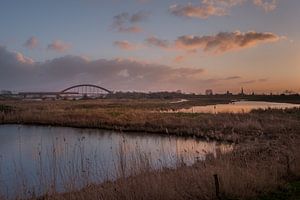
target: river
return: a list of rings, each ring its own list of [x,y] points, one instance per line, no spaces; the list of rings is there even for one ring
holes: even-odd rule
[[[109,180],[114,180],[121,176],[128,176],[137,172],[141,169],[159,170],[165,167],[173,168],[181,164],[190,165],[197,161],[205,160],[206,156],[216,156],[220,153],[225,153],[232,150],[233,146],[229,144],[222,144],[215,142],[209,142],[191,138],[186,138],[156,134],[134,133],[123,133],[111,131],[92,129],[84,129],[60,127],[34,126],[14,125],[0,125],[0,194],[6,198],[26,197],[34,194],[39,195],[55,191],[62,192],[77,189],[91,183],[99,183]]]
[[[167,111],[169,112],[173,112],[194,113],[247,113],[255,109],[264,109],[262,110],[269,109],[283,109],[300,107],[300,104],[282,103],[269,102],[259,101],[237,101],[227,104],[221,104],[202,106],[195,106],[185,109],[180,109],[173,111]]]

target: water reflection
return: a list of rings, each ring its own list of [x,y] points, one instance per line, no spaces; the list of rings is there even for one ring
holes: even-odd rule
[[[228,104],[206,105],[208,106],[196,106],[186,109],[181,109],[174,111],[170,111],[172,112],[176,112],[195,113],[247,113],[254,109],[266,109],[270,108],[275,109],[282,109],[300,107],[300,105],[299,104],[281,103],[268,102],[258,101],[237,101],[239,102],[235,102]]]
[[[189,138],[168,137],[161,135],[151,135],[132,133],[127,134],[101,130],[80,129],[55,127],[22,126],[20,125],[0,125],[0,194],[10,197],[14,194],[19,194],[23,190],[23,196],[28,195],[28,191],[38,194],[42,194],[46,192],[71,190],[85,185],[89,183],[98,183],[108,180],[112,180],[123,175],[127,176],[142,169],[160,169],[164,167],[175,167],[182,162],[188,165],[192,164],[197,160],[204,160],[207,154],[211,154],[216,156],[218,152],[224,153],[232,150],[233,146],[226,144],[221,144],[214,142],[206,142]]]

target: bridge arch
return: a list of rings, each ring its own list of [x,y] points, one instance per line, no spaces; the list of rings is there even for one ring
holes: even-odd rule
[[[96,89],[106,92],[110,94],[113,92],[103,87],[92,84],[77,84],[79,85],[75,85],[64,89],[59,93],[61,94],[65,94],[72,91],[73,89],[77,89],[79,90],[80,88],[91,89],[89,90],[93,89]],[[87,91],[86,92],[87,94]]]

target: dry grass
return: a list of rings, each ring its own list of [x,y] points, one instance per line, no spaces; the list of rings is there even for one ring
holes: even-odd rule
[[[12,123],[44,125],[96,128],[127,131],[133,131],[172,134],[182,136],[192,136],[210,139],[235,142],[239,142],[249,140],[254,140],[258,138],[274,138],[281,134],[296,134],[300,132],[300,109],[294,109],[283,111],[270,110],[268,111],[259,111],[243,114],[215,114],[169,113],[165,113],[153,112],[152,109],[165,109],[169,105],[166,101],[156,100],[98,100],[96,101],[76,101],[32,102],[16,101],[0,103],[6,106],[12,106],[14,110],[8,113],[0,112],[0,123]]]
[[[246,145],[241,146],[233,153],[225,155],[220,155],[218,159],[209,158],[204,162],[200,162],[191,167],[183,166],[176,169],[164,169],[159,171],[153,172],[149,170],[143,170],[139,171],[139,175],[128,177],[122,177],[113,182],[107,182],[100,185],[90,185],[81,190],[62,194],[51,194],[37,199],[52,200],[65,200],[69,199],[82,200],[86,200],[103,199],[107,200],[128,199],[128,200],[141,199],[149,200],[156,199],[204,199],[202,200],[216,199],[213,175],[218,174],[220,181],[221,195],[222,199],[250,199],[259,195],[268,193],[281,187],[292,177],[300,176],[300,153],[299,148],[300,142],[299,137],[291,138],[284,137],[280,141],[258,142],[250,146]]]
[[[216,159],[212,156],[208,156],[206,161],[197,163],[190,167],[178,164],[178,169],[161,169],[157,171],[153,171],[150,166],[148,158],[140,154],[136,154],[129,164],[124,162],[125,151],[121,150],[119,156],[124,158],[120,160],[118,171],[118,179],[97,185],[93,184],[88,185],[89,179],[85,175],[68,173],[68,170],[59,173],[66,181],[64,186],[68,192],[63,194],[58,193],[54,187],[55,181],[51,177],[45,180],[42,176],[40,181],[50,186],[46,195],[39,197],[35,197],[32,191],[24,185],[24,189],[16,191],[15,195],[21,199],[25,196],[33,195],[32,200],[66,200],[68,199],[83,200],[106,199],[104,200],[133,199],[204,199],[202,200],[216,199],[213,175],[218,174],[220,182],[221,195],[222,199],[251,199],[259,195],[266,194],[279,188],[284,186],[286,182],[292,178],[300,176],[300,153],[299,149],[300,141],[300,137],[297,136],[293,137],[284,137],[279,140],[273,141],[262,141],[249,144],[239,144],[233,153],[221,155],[220,153]],[[75,190],[78,181],[86,181],[87,186],[80,190]],[[74,164],[76,169],[73,173],[79,171]],[[89,176],[97,176],[97,174],[92,174]],[[54,169],[56,165],[49,169]]]
[[[218,159],[210,158],[204,162],[200,162],[191,167],[185,166],[180,166],[176,169],[164,169],[153,172],[147,164],[147,158],[144,158],[130,166],[133,176],[128,177],[124,175],[124,169],[120,168],[119,179],[112,182],[107,182],[100,185],[89,185],[81,190],[58,195],[55,190],[42,197],[33,199],[57,200],[72,199],[78,200],[111,199],[201,199],[216,199],[213,175],[218,174],[221,184],[220,186],[223,198],[240,199],[250,199],[258,195],[272,191],[282,186],[291,178],[300,176],[300,109],[293,109],[282,111],[271,110],[254,112],[246,114],[198,114],[166,113],[151,112],[152,108],[168,108],[163,102],[154,100],[139,103],[133,100],[124,100],[116,102],[112,100],[101,100],[99,101],[88,101],[68,102],[64,101],[50,102],[4,102],[0,103],[14,108],[9,112],[0,112],[0,123],[9,123],[32,124],[79,127],[100,128],[128,131],[137,131],[192,136],[225,141],[231,141],[239,143],[238,147],[233,153],[219,156]]]

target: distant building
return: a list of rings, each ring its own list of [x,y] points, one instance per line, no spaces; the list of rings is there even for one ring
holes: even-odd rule
[[[227,91],[226,94],[227,95],[233,95],[231,92]]]
[[[13,93],[10,91],[6,90],[2,90],[1,89],[0,94],[5,95],[11,95]]]
[[[242,86],[241,91],[239,95],[245,95],[243,87]]]
[[[281,94],[284,95],[291,95],[296,94],[294,91],[290,90],[286,90]]]
[[[206,95],[213,95],[213,90],[211,89],[207,89],[205,92]]]

